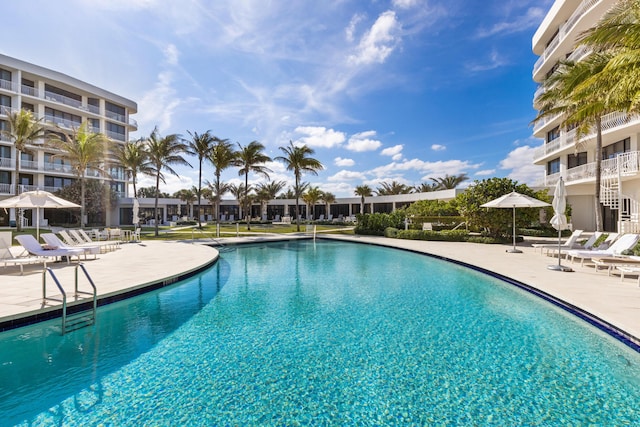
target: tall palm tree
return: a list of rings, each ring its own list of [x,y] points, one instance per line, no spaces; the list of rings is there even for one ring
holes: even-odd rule
[[[272,171],[263,164],[272,160],[268,155],[264,154],[263,150],[265,149],[264,145],[257,141],[253,141],[244,147],[238,143],[239,149],[236,164],[239,168],[239,175],[245,177],[245,195],[244,199],[245,207],[245,214],[247,225],[247,230],[250,230],[250,224],[251,212],[250,205],[248,176],[250,172],[263,176],[268,179],[269,177],[268,173]]]
[[[219,211],[221,196],[229,190],[228,185],[221,182],[221,173],[226,169],[232,166],[235,166],[238,155],[233,146],[227,139],[217,139],[214,146],[212,147],[209,158],[214,167],[215,182],[210,185],[216,198],[214,202],[215,204],[215,212],[216,222],[219,222],[220,215]]]
[[[41,124],[42,118],[36,119],[31,111],[21,109],[21,110],[9,113],[8,116],[9,129],[0,132],[7,137],[13,142],[16,152],[14,179],[14,194],[19,195],[19,174],[21,153],[25,150],[26,146],[33,143],[37,139],[43,136],[44,132],[44,128]],[[20,218],[16,218],[16,223],[17,231],[21,231],[21,223]]]
[[[309,187],[303,195],[303,199],[307,205],[311,207],[311,220],[315,219],[315,204],[322,198],[322,194],[321,190],[317,187]]]
[[[373,195],[372,189],[367,185],[361,185],[356,187],[354,192],[356,196],[360,196],[361,198],[361,209],[360,213],[364,215],[364,209],[365,197],[369,197]]]
[[[278,147],[284,154],[284,156],[279,156],[275,159],[284,163],[287,169],[294,172],[295,183],[294,188],[296,203],[296,208],[295,213],[296,217],[297,231],[300,232],[299,209],[299,199],[302,193],[301,183],[300,181],[303,173],[308,173],[317,175],[320,170],[325,169],[320,161],[311,157],[316,151],[306,145],[298,146],[294,145],[292,141],[289,141],[289,145],[284,147]]]
[[[137,197],[137,177],[139,173],[147,174],[148,175],[152,174],[147,153],[145,147],[145,140],[142,138],[134,141],[130,141],[122,145],[118,145],[115,151],[115,155],[118,161],[126,171],[133,184],[133,197]]]
[[[436,183],[436,189],[439,190],[454,189],[461,183],[469,179],[465,173],[457,175],[450,175],[446,174],[444,177],[432,178],[428,178]]]
[[[74,128],[69,132],[59,128],[60,134],[56,133],[52,133],[48,139],[49,144],[62,152],[56,157],[62,157],[68,159],[77,178],[80,182],[81,188],[81,218],[80,223],[81,227],[86,226],[86,207],[85,203],[86,183],[86,173],[88,168],[94,169],[107,176],[107,173],[102,166],[108,158],[109,145],[109,141],[102,133],[95,133],[88,131],[88,126],[87,122],[83,122],[78,128]]]
[[[152,172],[155,176],[156,180],[155,186],[156,190],[154,207],[155,227],[155,236],[158,236],[158,227],[159,223],[158,212],[158,199],[160,182],[166,183],[163,173],[163,169],[175,176],[179,176],[177,172],[171,167],[174,165],[183,165],[193,167],[181,155],[188,153],[188,147],[183,142],[178,134],[172,134],[162,137],[156,126],[146,141],[146,145]]]
[[[330,192],[323,192],[322,195],[321,199],[325,202],[326,206],[326,218],[329,219],[330,212],[330,208],[331,204],[335,203],[336,199],[336,196]]]
[[[432,192],[437,190],[438,189],[438,185],[435,181],[431,183],[422,183],[414,187],[414,191],[418,193],[427,192]]]
[[[576,128],[576,140],[579,144],[585,135],[589,135],[595,127],[596,137],[595,158],[595,189],[594,194],[596,231],[602,231],[602,224],[600,200],[601,188],[602,136],[602,116],[609,113],[616,111],[616,107],[609,102],[607,98],[608,94],[601,88],[596,88],[591,84],[595,76],[602,72],[610,58],[605,54],[593,53],[578,63],[568,61],[561,63],[558,69],[543,82],[544,92],[538,99],[541,106],[535,122],[559,115],[562,116],[561,127],[566,129],[572,127]],[[590,90],[584,90],[585,85],[590,87]]]
[[[210,156],[213,148],[213,144],[216,142],[217,138],[209,133],[212,131],[208,130],[202,134],[198,134],[197,132],[193,132],[187,131],[191,137],[191,139],[188,143],[189,153],[198,157],[199,167],[198,192],[198,216],[202,216],[201,199],[200,195],[202,191],[202,170],[204,160],[211,161]],[[198,217],[198,225],[200,229],[202,226]]]

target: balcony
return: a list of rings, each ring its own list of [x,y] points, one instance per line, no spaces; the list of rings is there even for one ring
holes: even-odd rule
[[[38,165],[37,161],[29,160],[20,160],[20,168],[23,169],[34,170],[38,170]]]
[[[14,169],[15,167],[15,163],[12,158],[8,158],[0,157],[0,168],[5,168],[3,169],[9,168]]]
[[[72,174],[75,172],[74,171],[71,165],[65,164],[55,163],[49,162],[45,162],[44,165],[44,170],[46,171],[62,173]]]
[[[35,88],[30,86],[22,85],[21,88],[21,92],[22,94],[34,97],[39,97],[39,93],[38,89]]]
[[[70,129],[76,129],[80,127],[81,123],[70,120],[57,117],[49,115],[45,115],[45,121],[59,126],[60,127]]]
[[[87,110],[92,113],[95,114],[99,115],[100,114],[100,110],[99,106],[95,106],[95,105],[88,104],[87,106]]]
[[[123,134],[107,130],[106,133],[107,137],[118,141],[122,141],[122,142],[126,141],[126,137],[125,134]]]
[[[13,186],[12,184],[0,183],[0,194],[5,195],[12,195],[13,193]]]
[[[637,176],[640,172],[640,152],[634,151],[619,154],[617,157],[601,161],[601,175],[603,178],[608,177],[623,176]],[[567,185],[586,181],[595,180],[596,172],[596,163],[592,162],[576,167],[567,170],[563,173],[557,173],[545,176],[545,186],[554,186],[562,175]]]
[[[534,151],[533,160],[537,162],[554,153],[560,152],[564,149],[574,146],[578,142],[575,129],[567,132],[562,131],[560,137],[539,147]],[[610,131],[623,126],[640,123],[640,115],[629,116],[625,113],[619,112],[613,112],[602,117],[602,131],[603,135]],[[595,131],[591,131],[588,135],[583,135],[582,141],[586,141],[595,137]]]
[[[53,101],[77,108],[82,107],[82,102],[78,100],[62,95],[51,92],[45,91],[45,95],[44,97],[46,100]]]
[[[9,80],[0,79],[0,89],[7,90],[7,91],[16,92],[16,84]]]
[[[0,105],[0,115],[4,116],[8,116],[9,114],[17,112],[18,110],[14,108],[8,106]]]
[[[533,69],[533,75],[535,76],[547,59],[551,57],[558,46],[571,32],[581,18],[595,6],[604,0],[583,0],[581,4],[576,9],[569,19],[560,27],[558,33],[545,49],[543,53],[536,62]]]
[[[126,117],[127,116],[107,110],[105,112],[105,116],[108,118],[115,120],[122,123],[127,123]]]

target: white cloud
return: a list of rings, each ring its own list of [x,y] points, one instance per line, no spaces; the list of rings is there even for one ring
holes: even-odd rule
[[[372,139],[370,138],[376,135],[376,131],[367,131],[358,133],[351,136],[345,148],[351,151],[360,152],[373,151],[379,148],[383,144],[378,140]]]
[[[165,192],[171,195],[176,192],[182,189],[189,189],[193,186],[197,186],[197,181],[186,175],[177,176],[166,173],[164,173],[166,183],[160,182],[160,191]],[[151,187],[155,188],[155,176],[142,175],[138,177],[136,185],[138,190],[144,187]]]
[[[403,149],[403,144],[399,144],[392,147],[389,147],[382,150],[380,154],[385,156],[389,156],[394,157],[401,153]]]
[[[309,127],[311,126],[303,127],[296,127],[295,132],[305,135],[299,138],[299,141],[311,147],[317,147],[330,148],[340,146],[345,141],[346,137],[344,133],[322,127]]]
[[[418,159],[413,159],[400,162],[393,162],[389,164],[378,167],[369,172],[379,178],[385,177],[391,175],[398,175],[402,172],[409,171],[415,171],[424,175],[421,179],[425,180],[433,176],[443,176],[447,174],[452,175],[464,173],[471,169],[478,169],[482,164],[474,164],[468,161],[458,160],[453,160],[432,162],[428,162]]]
[[[496,169],[489,169],[485,170],[480,170],[475,173],[476,176],[487,176],[494,175],[496,171]]]
[[[545,167],[533,164],[533,155],[536,149],[537,148],[528,146],[519,147],[509,152],[506,158],[499,162],[500,169],[511,170],[508,177],[521,183],[532,185],[536,184],[543,177]]]
[[[431,147],[432,150],[435,151],[442,151],[446,150],[446,146],[439,144],[432,144]]]
[[[366,175],[364,173],[352,171],[342,170],[332,176],[328,177],[328,181],[333,182],[339,181],[339,182],[343,181],[362,180],[366,179]]]
[[[531,7],[526,11],[524,15],[516,17],[516,18],[510,21],[498,22],[488,29],[482,29],[477,32],[476,37],[483,38],[499,34],[510,34],[525,31],[529,29],[537,27],[544,18],[545,14],[545,9],[538,7]]]
[[[166,62],[171,65],[177,65],[178,63],[179,52],[177,48],[174,44],[170,44],[166,46],[166,47],[163,51]]]
[[[471,63],[464,65],[468,70],[472,72],[479,72],[492,70],[508,64],[508,61],[501,56],[497,51],[493,50],[490,54],[488,60],[483,63]]]
[[[136,116],[141,132],[145,129],[150,130],[157,125],[160,132],[163,133],[172,126],[172,117],[175,110],[182,104],[182,100],[178,97],[177,92],[173,86],[173,75],[170,71],[162,72],[158,75],[156,85],[149,91],[145,93],[139,102],[138,114]]]
[[[392,3],[393,6],[400,9],[408,9],[413,7],[417,5],[418,4],[418,0],[393,0]]]
[[[375,63],[383,63],[396,47],[400,40],[399,36],[395,34],[400,30],[401,26],[397,20],[395,12],[391,11],[386,11],[380,15],[376,21],[369,30],[362,37],[356,49],[357,52],[349,57],[349,61],[356,65],[364,64],[365,65]]]
[[[354,34],[357,26],[359,22],[360,22],[364,19],[364,15],[360,14],[355,14],[351,19],[348,26],[345,31],[345,35],[346,39],[350,43],[354,41]]]
[[[345,167],[350,167],[354,165],[355,163],[356,162],[352,159],[338,157],[334,159],[334,163],[336,166]]]
[[[353,185],[345,182],[328,182],[322,184],[320,188],[324,191],[332,193],[337,197],[353,197],[355,189]]]

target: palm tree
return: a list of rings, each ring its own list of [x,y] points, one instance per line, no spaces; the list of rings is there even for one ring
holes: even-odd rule
[[[200,195],[202,191],[202,171],[203,161],[205,160],[212,161],[210,156],[213,148],[213,144],[217,141],[216,137],[211,135],[210,131],[208,130],[200,135],[196,132],[187,131],[191,137],[191,141],[188,141],[189,153],[198,157],[199,167],[198,192],[197,190],[198,198],[198,216],[202,216],[201,199]],[[198,225],[200,229],[202,226],[198,217]]]
[[[609,60],[607,55],[593,53],[578,63],[568,61],[561,63],[558,69],[543,82],[544,92],[538,99],[541,106],[535,122],[559,115],[562,117],[561,128],[576,127],[576,139],[578,143],[595,128],[596,135],[595,188],[594,194],[596,231],[602,231],[602,223],[600,206],[602,147],[602,116],[617,110],[607,99],[608,93],[600,88],[594,88],[592,84],[594,77],[601,73]],[[589,90],[584,90],[585,86],[589,86]]]
[[[335,203],[336,199],[335,195],[330,192],[323,192],[322,195],[321,199],[325,202],[326,206],[326,218],[329,219],[330,213],[330,208],[331,204]]]
[[[450,175],[446,174],[445,177],[433,178],[428,178],[434,182],[437,190],[454,189],[461,183],[469,179],[465,173],[457,175]]]
[[[367,185],[360,185],[355,188],[355,195],[361,197],[361,209],[360,213],[364,215],[364,209],[365,197],[369,197],[372,196],[372,189]]]
[[[32,144],[35,140],[43,136],[45,130],[41,124],[42,118],[36,119],[31,111],[21,109],[21,110],[9,113],[8,116],[9,129],[0,132],[6,136],[13,142],[16,152],[14,179],[14,193],[17,197],[19,193],[19,174],[21,153],[23,152],[28,144]],[[16,218],[16,222],[17,232],[21,231],[21,223],[20,218]]]
[[[199,198],[196,193],[197,193],[197,189],[193,186],[192,189],[182,189],[174,193],[173,197],[179,198],[179,199],[187,204],[188,214],[191,218],[193,215],[193,203]]]
[[[164,137],[160,135],[156,126],[146,141],[146,145],[150,163],[151,170],[156,178],[156,190],[154,207],[155,227],[155,236],[158,236],[158,225],[159,221],[158,212],[158,199],[160,182],[166,183],[162,171],[165,170],[174,176],[179,176],[177,172],[173,170],[171,166],[176,165],[183,165],[192,167],[182,156],[183,153],[187,153],[188,149],[187,145],[183,143],[179,135],[175,134],[171,134]]]
[[[107,156],[109,140],[102,134],[88,131],[88,126],[87,122],[83,122],[79,127],[68,132],[60,128],[61,135],[53,133],[49,136],[48,143],[63,153],[55,156],[67,158],[70,162],[74,173],[80,182],[81,188],[81,216],[80,223],[81,227],[86,226],[86,207],[85,203],[86,183],[85,175],[88,168],[96,170],[103,174],[108,175],[102,167]]]
[[[117,145],[115,155],[118,161],[126,171],[132,181],[133,187],[133,196],[137,198],[137,190],[136,186],[138,173],[150,175],[152,174],[147,152],[146,152],[144,138],[139,139],[134,141],[130,141],[122,145]]]
[[[216,222],[219,222],[220,215],[219,211],[221,196],[229,190],[229,185],[221,183],[221,175],[222,171],[236,164],[237,157],[237,153],[234,149],[232,144],[226,139],[217,139],[215,145],[213,146],[209,155],[209,159],[214,166],[215,182],[210,185],[216,198],[215,199],[215,212]]]
[[[247,189],[243,183],[237,185],[235,184],[229,184],[229,191],[234,197],[238,201],[239,209],[239,216],[238,214],[239,220],[242,216],[246,197],[249,198],[249,192],[252,188]]]
[[[263,153],[264,148],[265,149],[264,145],[257,141],[253,141],[244,147],[239,144],[238,145],[240,149],[235,163],[239,168],[239,175],[245,177],[245,195],[244,199],[245,207],[245,215],[247,223],[247,230],[250,230],[250,220],[251,216],[250,207],[249,188],[248,177],[250,172],[269,178],[268,172],[272,171],[263,164],[272,160],[270,157]]]
[[[289,141],[289,145],[285,147],[278,147],[284,154],[284,156],[279,156],[275,158],[286,165],[287,170],[293,171],[295,179],[294,192],[296,203],[296,208],[295,213],[296,217],[297,231],[300,232],[299,209],[299,200],[302,190],[300,183],[301,177],[303,173],[310,173],[316,176],[320,170],[325,169],[320,161],[311,157],[316,151],[306,145],[299,146],[295,146],[292,141]]]
[[[286,181],[268,181],[270,182],[262,183],[258,184],[257,189],[258,200],[264,205],[261,213],[264,215],[266,214],[266,209],[264,209],[269,200],[276,199],[278,194],[286,185]]]
[[[315,219],[315,205],[318,201],[322,199],[322,194],[321,190],[317,187],[310,187],[302,196],[303,200],[311,209],[311,220]]]
[[[437,191],[438,187],[438,183],[432,182],[434,183],[422,183],[414,187],[414,191],[418,193],[426,192],[430,192]]]
[[[407,194],[411,193],[412,189],[411,187],[401,183],[394,180],[390,183],[384,182],[376,189],[376,193],[381,196],[384,195],[392,195]]]

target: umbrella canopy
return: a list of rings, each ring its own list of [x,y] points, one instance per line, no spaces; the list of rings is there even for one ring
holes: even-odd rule
[[[56,196],[46,191],[37,190],[33,191],[24,192],[16,196],[0,201],[0,208],[27,208],[31,209],[35,208],[37,211],[36,219],[37,237],[39,239],[39,227],[40,209],[49,208],[49,209],[64,208],[80,208],[81,206]]]
[[[543,207],[550,206],[550,204],[535,198],[515,192],[511,192],[491,201],[481,205],[481,207],[494,208],[513,208],[513,249],[507,251],[514,253],[521,253],[521,251],[516,249],[516,235],[515,212],[515,208],[524,208]]]
[[[136,226],[138,225],[140,221],[139,214],[139,202],[137,198],[134,198],[133,203],[133,207],[132,211],[133,211],[132,223],[135,227]]]

